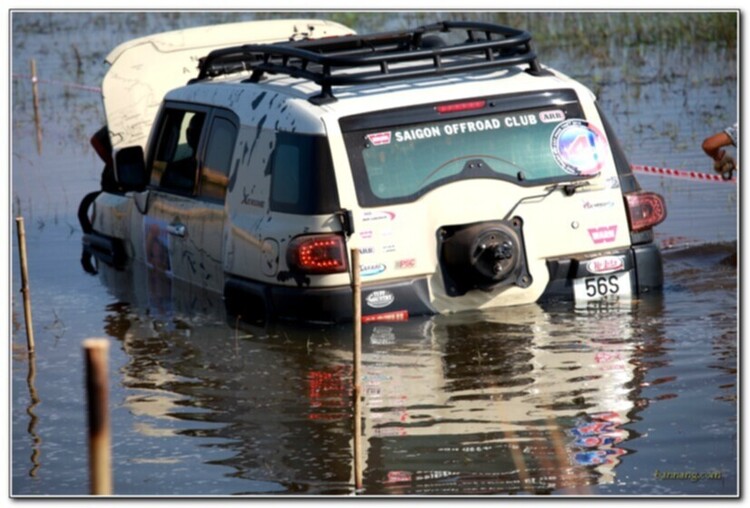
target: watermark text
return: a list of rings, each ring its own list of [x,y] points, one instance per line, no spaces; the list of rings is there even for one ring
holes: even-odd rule
[[[704,480],[722,480],[722,473],[719,471],[701,472],[687,471],[662,471],[658,469],[654,471],[654,477],[659,480],[678,480],[696,482]]]

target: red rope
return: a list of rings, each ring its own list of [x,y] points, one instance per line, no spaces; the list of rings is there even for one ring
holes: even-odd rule
[[[633,171],[672,177],[692,179],[696,180],[717,182],[724,183],[736,183],[736,177],[732,177],[730,180],[724,180],[721,175],[692,171],[687,171],[675,169],[654,167],[655,166],[639,165],[630,165]]]

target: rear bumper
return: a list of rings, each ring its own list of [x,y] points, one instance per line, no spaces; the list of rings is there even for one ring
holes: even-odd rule
[[[275,319],[286,319],[331,323],[352,321],[352,291],[350,287],[318,288],[271,285],[236,277],[227,276],[224,292],[228,312],[249,321],[263,321]],[[423,277],[363,286],[361,306],[364,322],[404,320],[410,316],[438,314],[438,310],[430,303],[430,292],[427,277]],[[633,294],[643,294],[660,290],[664,284],[662,254],[653,242],[607,254],[624,257],[624,270],[633,270],[634,276]],[[590,257],[547,260],[550,280],[539,301],[573,298],[573,279],[592,276],[587,267]],[[94,254],[98,259],[116,267],[124,264],[127,258],[123,242],[118,239],[93,232],[83,235],[84,253]]]
[[[248,321],[264,321],[270,319],[288,319],[331,323],[352,321],[352,292],[351,287],[320,288],[281,286],[271,285],[235,277],[228,277],[224,293],[228,312]],[[362,288],[362,314],[364,322],[404,320],[411,316],[437,314],[437,310],[431,305],[428,278],[416,278],[380,284],[366,285]],[[623,257],[623,270],[632,270],[634,274],[633,294],[642,294],[661,289],[663,285],[663,271],[661,254],[656,244],[650,243],[607,254]],[[573,299],[573,279],[595,275],[586,268],[590,257],[551,260],[547,262],[550,280],[540,300]]]
[[[314,322],[343,322],[352,320],[353,310],[352,288],[348,287],[320,288],[280,286],[270,285],[230,276],[226,282],[224,291],[228,312],[233,315],[237,315],[249,321],[264,321],[268,319],[290,319]],[[426,278],[416,278],[382,284],[366,285],[362,287],[362,314],[364,322],[369,322],[403,320],[415,315],[436,314],[435,310],[430,303],[428,283]]]
[[[624,265],[623,270],[633,270],[635,276],[634,281],[633,294],[643,294],[661,289],[663,285],[663,264],[660,250],[654,243],[642,244],[610,254],[617,256],[624,256]],[[588,270],[587,263],[590,258],[571,258],[563,259],[547,260],[550,279],[540,301],[573,297],[573,280],[579,278],[595,275]]]

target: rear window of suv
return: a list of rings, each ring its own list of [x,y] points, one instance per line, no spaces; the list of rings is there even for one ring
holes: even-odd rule
[[[607,139],[585,120],[575,94],[571,89],[551,92],[474,99],[344,118],[341,123],[354,176],[360,206],[375,206],[413,201],[436,187],[456,181],[477,178],[500,179],[523,185],[535,185],[584,177],[599,170]]]

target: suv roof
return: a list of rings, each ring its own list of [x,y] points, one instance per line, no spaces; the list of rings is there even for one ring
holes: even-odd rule
[[[320,85],[321,93],[310,100],[319,104],[335,101],[331,87],[339,85],[358,85],[493,70],[527,63],[529,73],[537,75],[544,74],[530,45],[531,35],[526,31],[485,23],[444,21],[412,30],[299,41],[282,44],[252,44],[214,50],[202,60],[197,81],[236,72],[253,71],[249,81],[258,83],[267,73],[281,74],[308,79]],[[456,41],[446,41],[440,34],[459,35],[463,37]]]
[[[522,93],[553,88],[575,88],[580,94],[593,95],[586,87],[562,74],[540,66],[530,43],[531,37],[528,32],[486,23],[445,21],[415,29],[363,35],[354,34],[315,40],[292,41],[281,44],[247,44],[215,50],[200,60],[199,76],[190,81],[190,86],[171,92],[168,99],[212,101],[212,95],[198,92],[205,86],[219,85],[245,91],[251,83],[257,94],[265,92],[300,99],[342,116],[383,108],[382,95],[388,94],[388,107],[397,108],[430,101],[430,91],[440,86],[440,94],[431,98],[442,101],[458,100],[473,95],[492,95],[500,91],[486,88],[489,81],[503,79],[503,94]],[[213,95],[213,105],[226,105],[226,99]],[[298,106],[315,112],[320,116],[320,108],[312,109]]]

